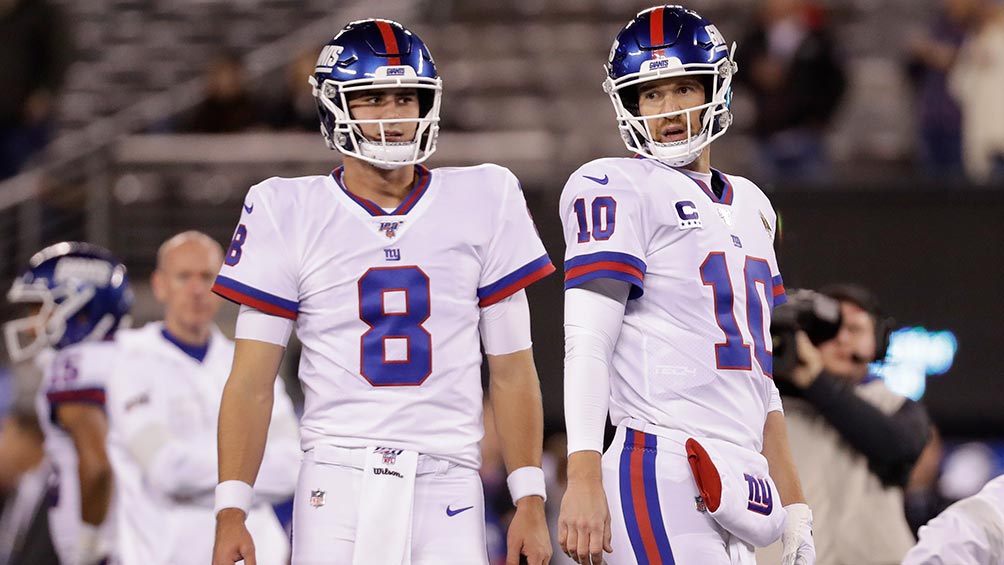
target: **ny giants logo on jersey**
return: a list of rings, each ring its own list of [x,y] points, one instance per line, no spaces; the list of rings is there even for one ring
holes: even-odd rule
[[[678,218],[679,229],[691,229],[702,228],[703,226],[696,207],[692,201],[688,200],[681,200],[674,203]]]
[[[392,238],[396,237],[398,228],[405,222],[402,221],[386,221],[380,223],[378,230],[382,232],[389,238],[393,239]]]
[[[748,497],[748,510],[764,515],[770,515],[773,508],[773,500],[772,491],[767,480],[744,473],[744,478],[749,486]]]
[[[401,254],[400,249],[396,248],[390,248],[384,249],[385,255],[385,261],[401,261]]]

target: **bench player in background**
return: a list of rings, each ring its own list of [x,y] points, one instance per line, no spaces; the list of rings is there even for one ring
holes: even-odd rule
[[[565,408],[568,439],[568,484],[559,519],[559,541],[568,555],[582,563],[599,563],[605,549],[609,564],[673,563],[732,564],[754,562],[753,547],[784,537],[786,563],[812,564],[811,519],[790,456],[779,395],[771,377],[770,320],[772,307],[785,299],[774,251],[775,213],[766,196],[751,181],[710,168],[710,146],[730,125],[731,82],[737,69],[725,40],[711,22],[680,6],[659,6],[641,12],[620,31],[610,52],[604,87],[615,107],[621,135],[636,158],[606,158],[587,163],[570,176],[559,201],[565,236]],[[608,413],[618,432],[602,458],[604,421]]]
[[[108,558],[113,550],[113,526],[109,514],[113,496],[113,475],[106,449],[108,423],[105,412],[105,388],[118,348],[113,338],[130,309],[133,299],[125,266],[106,249],[80,242],[62,242],[41,250],[30,259],[28,269],[15,280],[8,294],[8,301],[32,308],[32,315],[5,323],[4,331],[9,354],[14,362],[32,359],[44,373],[35,405],[45,437],[45,450],[56,472],[49,514],[49,525],[53,544],[63,565],[92,565]]]
[[[163,321],[152,322],[139,329],[120,332],[117,363],[108,383],[109,453],[115,471],[116,487],[117,554],[124,564],[202,565],[211,560],[215,519],[213,508],[217,471],[216,425],[221,397],[233,358],[233,345],[212,322],[222,302],[210,289],[224,255],[219,244],[204,233],[190,230],[171,237],[160,246],[151,284],[155,299],[163,306]],[[295,485],[295,466],[300,456],[295,413],[281,382],[275,382],[277,399],[268,431],[268,445],[257,490],[258,502],[249,512],[248,525],[258,537],[263,563],[286,563],[289,555],[289,541],[270,504],[289,500]]]
[[[508,170],[494,165],[430,170],[419,164],[434,152],[438,132],[441,82],[429,50],[417,36],[394,21],[366,20],[350,23],[322,49],[312,80],[326,142],[344,155],[344,164],[327,175],[291,179],[271,178],[251,188],[214,291],[243,305],[237,324],[236,357],[220,410],[220,485],[217,490],[218,524],[214,563],[253,562],[254,545],[242,522],[259,464],[271,402],[271,384],[294,324],[303,347],[299,375],[306,397],[301,429],[304,458],[294,503],[293,562],[300,564],[487,564],[483,494],[478,443],[483,434],[479,339],[488,355],[490,394],[516,512],[508,531],[508,562],[516,565],[522,552],[533,565],[547,563],[550,553],[543,499],[541,396],[531,348],[528,303],[523,289],[554,270],[536,233],[517,179]]]

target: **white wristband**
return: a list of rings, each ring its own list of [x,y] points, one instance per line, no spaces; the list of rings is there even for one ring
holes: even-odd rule
[[[247,515],[253,503],[253,498],[254,494],[253,487],[242,481],[238,480],[227,480],[217,485],[215,489],[215,498],[214,515],[224,509],[231,508],[241,509]]]
[[[507,484],[514,504],[520,499],[527,496],[541,496],[546,502],[546,486],[544,473],[541,467],[526,466],[517,469],[508,475]]]

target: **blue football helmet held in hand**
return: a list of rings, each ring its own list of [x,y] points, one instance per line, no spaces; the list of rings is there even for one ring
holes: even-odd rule
[[[321,121],[321,131],[329,147],[384,169],[391,169],[423,162],[435,151],[438,133],[442,83],[430,52],[422,40],[397,22],[379,19],[369,19],[350,23],[322,48],[313,76],[309,76]],[[355,119],[350,112],[347,95],[369,90],[384,90],[393,88],[416,89],[419,103],[419,117],[371,120]],[[413,140],[389,141],[384,130],[392,123],[417,122],[417,131]],[[361,124],[379,124],[380,139],[368,139],[361,131]]]
[[[122,324],[133,302],[133,296],[129,283],[126,267],[107,250],[98,246],[76,242],[63,242],[48,247],[35,254],[29,261],[29,268],[16,279],[7,295],[9,302],[17,304],[37,305],[38,311],[20,319],[13,320],[4,324],[4,333],[9,355],[16,362],[31,358],[47,346],[59,349],[80,342],[101,340],[110,337]]]
[[[644,156],[657,159],[675,167],[681,167],[693,162],[708,145],[723,134],[732,122],[730,107],[732,78],[739,68],[733,60],[734,46],[730,49],[716,27],[697,13],[681,6],[669,5],[650,8],[637,14],[618,34],[611,48],[605,69],[608,75],[602,86],[610,97],[616,112],[621,135],[628,149]],[[690,76],[700,81],[705,88],[705,101],[703,105],[641,118],[638,109],[638,88],[641,83],[679,76]],[[701,109],[700,127],[694,132],[687,119],[687,139],[665,143],[654,141],[646,121],[687,114]]]

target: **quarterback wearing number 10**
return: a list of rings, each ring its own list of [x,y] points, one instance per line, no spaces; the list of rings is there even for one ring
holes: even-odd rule
[[[583,165],[567,180],[559,203],[565,238],[565,409],[568,438],[568,487],[562,503],[558,537],[564,551],[579,563],[736,565],[754,562],[753,548],[784,539],[786,565],[812,565],[811,519],[790,456],[779,396],[772,379],[770,319],[773,306],[784,301],[785,292],[774,254],[776,215],[766,196],[751,181],[710,168],[710,147],[730,126],[734,51],[711,22],[682,6],[659,6],[641,12],[622,29],[609,52],[604,87],[614,106],[622,138],[636,157],[599,159]],[[601,458],[606,414],[618,429],[612,445]]]

